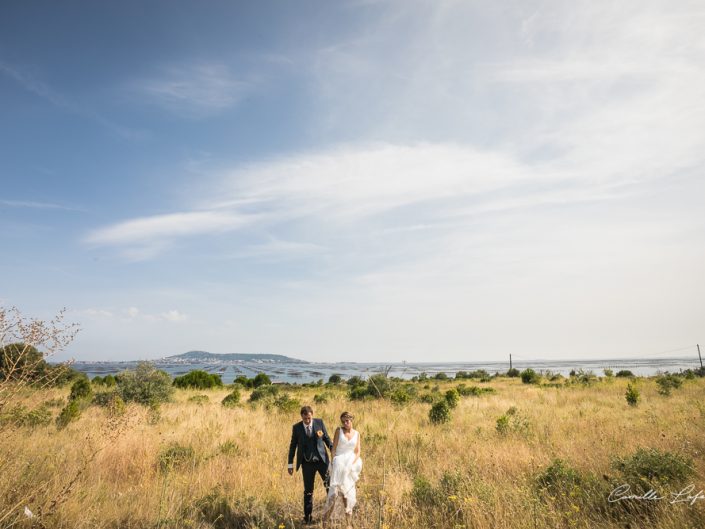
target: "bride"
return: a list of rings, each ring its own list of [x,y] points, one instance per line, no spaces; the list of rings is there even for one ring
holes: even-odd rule
[[[334,435],[333,458],[330,475],[330,486],[322,520],[327,521],[330,517],[339,493],[343,498],[348,527],[351,523],[352,511],[356,503],[356,486],[362,467],[362,461],[360,457],[360,433],[352,428],[353,415],[345,411],[340,417],[342,426],[337,428]]]

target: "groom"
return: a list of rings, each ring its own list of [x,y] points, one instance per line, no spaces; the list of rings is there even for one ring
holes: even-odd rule
[[[332,451],[333,444],[330,439],[322,419],[313,419],[313,409],[309,406],[302,406],[300,413],[303,420],[293,425],[288,457],[288,474],[292,476],[294,471],[293,460],[296,451],[296,470],[302,467],[304,486],[304,523],[312,523],[314,481],[316,473],[320,474],[328,493],[329,481],[328,471],[329,457],[325,447]]]

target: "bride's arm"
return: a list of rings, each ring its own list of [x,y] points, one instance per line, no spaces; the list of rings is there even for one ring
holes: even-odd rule
[[[355,456],[353,463],[354,464],[360,457],[360,450],[361,448],[360,435],[358,431],[357,442],[354,450]]]
[[[337,427],[335,431],[334,436],[333,447],[331,451],[331,457],[335,457],[338,442],[340,427]]]

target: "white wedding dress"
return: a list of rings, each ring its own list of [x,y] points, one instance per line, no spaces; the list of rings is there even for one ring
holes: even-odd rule
[[[333,459],[330,472],[330,483],[328,496],[324,509],[324,513],[328,513],[334,506],[339,493],[345,498],[346,505],[345,510],[347,514],[351,514],[353,508],[356,503],[356,482],[358,481],[362,467],[362,461],[360,457],[355,462],[355,448],[358,441],[359,433],[354,429],[352,437],[348,440],[342,429],[339,431],[336,452]]]

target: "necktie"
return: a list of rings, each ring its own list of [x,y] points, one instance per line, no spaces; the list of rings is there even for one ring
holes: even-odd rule
[[[307,425],[306,428],[306,433],[308,437],[311,437],[311,425]]]

